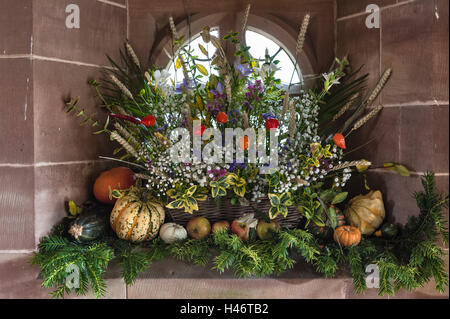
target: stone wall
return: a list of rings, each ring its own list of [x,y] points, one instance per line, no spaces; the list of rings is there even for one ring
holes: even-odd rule
[[[64,213],[63,202],[69,198],[82,202],[90,196],[93,180],[100,171],[111,165],[98,160],[99,155],[110,154],[112,147],[104,136],[93,136],[90,127],[81,127],[77,119],[64,113],[64,101],[69,97],[81,96],[81,104],[89,114],[97,111],[94,93],[87,81],[100,76],[100,68],[108,64],[105,53],[115,58],[126,37],[130,39],[144,65],[168,63],[162,51],[167,42],[168,17],[172,14],[181,32],[187,32],[186,15],[190,13],[194,28],[215,24],[225,30],[238,27],[246,4],[237,0],[215,2],[213,7],[210,1],[146,0],[1,0],[0,6],[0,141],[2,148],[0,155],[0,298],[48,298],[48,291],[41,288],[37,268],[29,266],[27,262],[39,240]],[[304,55],[299,60],[305,75],[326,71],[335,54],[340,57],[348,53],[353,65],[366,64],[364,71],[372,73],[368,84],[373,86],[385,68],[394,68],[391,81],[377,101],[386,107],[380,115],[349,140],[349,147],[356,147],[376,136],[376,141],[352,156],[359,159],[363,155],[378,165],[390,160],[403,163],[414,172],[408,179],[378,170],[369,175],[370,185],[383,191],[391,218],[404,223],[408,215],[419,213],[410,194],[420,189],[420,175],[427,170],[435,170],[440,190],[448,194],[448,150],[449,140],[448,107],[448,0],[419,0],[407,1],[385,0],[254,0],[249,24],[274,35],[292,51],[302,18],[308,11],[313,17]],[[320,279],[309,269],[300,266],[281,278],[239,280],[227,275],[221,277],[206,269],[171,260],[157,263],[131,287],[126,287],[115,270],[108,274],[108,298],[371,298],[377,293],[371,289],[364,297],[352,294],[352,280],[344,272],[332,280]],[[381,29],[367,29],[365,8],[370,2],[381,6]],[[78,3],[81,11],[81,29],[67,29],[65,24],[67,4]],[[431,283],[416,293],[401,292],[396,298],[438,298]]]

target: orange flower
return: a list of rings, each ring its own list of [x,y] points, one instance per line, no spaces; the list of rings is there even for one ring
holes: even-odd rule
[[[249,140],[248,136],[244,136],[240,138],[240,145],[241,149],[245,151],[246,150],[249,148]]]
[[[219,112],[216,118],[217,122],[224,124],[227,122],[228,118],[227,114],[223,112]]]
[[[342,149],[346,149],[345,137],[340,133],[338,133],[334,135],[333,140],[336,145]]]

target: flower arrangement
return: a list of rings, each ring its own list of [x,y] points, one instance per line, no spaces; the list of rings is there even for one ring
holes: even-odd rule
[[[272,220],[280,214],[286,217],[287,205],[300,207],[304,216],[319,225],[324,225],[326,218],[325,209],[319,210],[320,201],[311,199],[311,194],[328,190],[338,194],[342,192],[356,167],[368,168],[371,162],[345,161],[345,137],[381,110],[381,106],[368,115],[362,113],[372,102],[381,90],[390,74],[388,69],[370,97],[357,108],[359,116],[348,120],[343,131],[336,121],[357,101],[356,96],[360,94],[365,77],[355,78],[355,74],[347,74],[349,64],[346,58],[336,61],[330,72],[318,78],[316,88],[290,95],[290,87],[283,87],[275,75],[280,66],[275,56],[266,55],[262,62],[249,55],[249,48],[240,43],[237,32],[230,32],[222,38],[236,46],[236,62],[229,62],[219,38],[213,36],[207,26],[201,33],[203,40],[217,48],[212,58],[201,44],[200,49],[210,62],[209,70],[203,65],[197,63],[199,57],[195,57],[179,36],[172,20],[170,24],[174,41],[172,58],[177,69],[182,70],[184,77],[181,83],[170,83],[168,71],[155,68],[144,71],[130,44],[126,43],[126,51],[122,56],[126,66],[126,71],[113,61],[113,66],[104,82],[93,81],[105,108],[110,112],[109,118],[115,120],[113,128],[105,127],[104,131],[127,153],[119,159],[131,161],[140,171],[138,176],[146,181],[145,185],[154,197],[172,209],[182,209],[191,214],[198,210],[198,202],[211,198],[215,199],[229,196],[233,202],[248,205],[269,197],[272,206],[268,213]],[[307,14],[301,27],[296,51],[297,57],[301,52],[310,17]],[[173,161],[174,149],[184,151],[184,161]],[[186,129],[180,134],[191,139],[176,143],[180,136],[170,137],[178,129]],[[204,154],[212,148],[217,152],[213,161]],[[286,206],[277,205],[279,197],[286,199]],[[249,133],[251,129],[258,130],[258,135]],[[276,159],[276,168],[269,162]],[[230,129],[232,136],[226,134]]]
[[[333,277],[341,264],[347,265],[353,278],[354,290],[359,293],[367,290],[366,265],[375,265],[379,270],[379,295],[391,294],[400,289],[416,289],[434,277],[437,291],[444,291],[448,284],[442,248],[435,243],[439,236],[448,244],[448,231],[445,214],[449,199],[436,193],[434,175],[428,172],[423,178],[424,192],[414,194],[421,215],[410,218],[405,226],[384,222],[386,214],[381,191],[373,191],[353,198],[344,206],[348,193],[345,188],[353,174],[362,174],[368,191],[365,173],[373,165],[366,160],[349,161],[346,157],[357,148],[350,148],[346,139],[381,111],[384,106],[371,107],[388,80],[392,70],[386,70],[371,93],[364,94],[366,75],[358,76],[359,70],[352,72],[347,59],[335,59],[328,73],[317,76],[313,88],[294,91],[291,83],[284,86],[276,76],[280,61],[267,53],[263,61],[253,58],[248,47],[240,43],[237,32],[229,32],[222,38],[236,47],[235,61],[230,61],[220,40],[206,26],[201,33],[203,41],[212,44],[217,51],[211,57],[202,45],[198,47],[210,63],[208,70],[179,35],[171,18],[170,27],[174,41],[171,58],[175,67],[184,74],[181,82],[172,81],[167,70],[156,67],[143,71],[140,62],[129,42],[121,54],[123,66],[110,59],[112,67],[105,70],[105,79],[91,82],[109,115],[103,128],[94,134],[105,133],[120,145],[108,159],[124,163],[133,169],[122,167],[105,172],[96,180],[93,191],[98,203],[87,202],[80,206],[69,201],[66,216],[41,243],[31,262],[41,267],[44,288],[57,287],[52,296],[62,297],[71,290],[66,281],[68,267],[79,267],[81,284],[73,290],[85,295],[90,285],[98,298],[106,293],[104,274],[110,261],[116,257],[123,268],[124,281],[129,285],[154,261],[169,256],[203,265],[207,264],[214,249],[213,268],[221,273],[232,268],[237,276],[265,276],[282,273],[294,266],[293,251],[327,277]],[[244,214],[237,209],[226,211],[229,216],[210,225],[210,212],[204,213],[201,204],[209,200],[229,200],[231,204],[254,208],[254,213]],[[78,99],[68,101],[68,113],[74,112],[96,128],[100,123],[78,108]],[[298,37],[296,56],[301,54],[310,18],[306,14]],[[180,225],[172,213],[172,222],[166,222],[166,210],[178,211],[192,219],[185,225]],[[405,166],[391,162],[382,167],[405,176],[410,174]],[[263,212],[255,207],[262,200],[269,204]],[[244,16],[242,31],[245,31],[250,7]],[[282,224],[292,213],[295,224]]]

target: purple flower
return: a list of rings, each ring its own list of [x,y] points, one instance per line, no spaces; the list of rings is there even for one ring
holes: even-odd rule
[[[270,113],[263,113],[262,115],[264,119],[265,120],[267,121],[269,119],[276,119],[276,116],[274,114]]]
[[[252,70],[244,65],[243,64],[235,63],[235,67],[238,72],[241,76],[246,78],[247,77],[252,74]]]
[[[184,78],[182,83],[177,84],[174,92],[177,93],[182,93],[183,89],[190,90],[195,88],[195,82],[192,80]]]
[[[224,92],[224,88],[223,84],[219,82],[216,87],[216,92],[222,95]]]

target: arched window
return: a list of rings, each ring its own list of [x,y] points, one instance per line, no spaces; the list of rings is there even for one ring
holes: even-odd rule
[[[282,43],[277,43],[275,39],[269,35],[267,35],[260,31],[259,31],[250,27],[248,31],[246,31],[245,37],[246,45],[250,47],[250,53],[252,57],[261,61],[264,61],[266,52],[266,48],[270,57],[276,55],[275,60],[279,61],[277,67],[281,68],[275,74],[276,77],[280,79],[283,85],[287,85],[291,84],[296,85],[302,83],[302,75],[299,66],[295,62],[295,60],[283,45]]]

